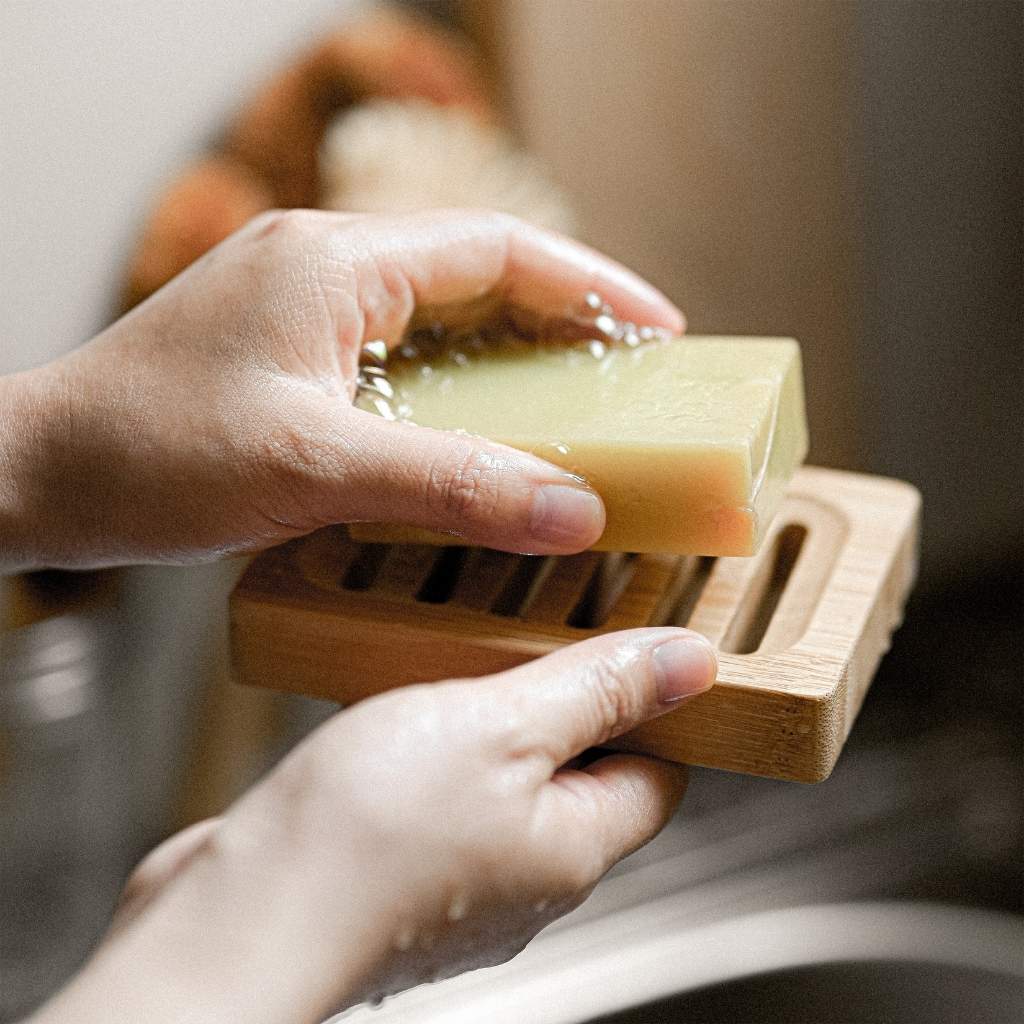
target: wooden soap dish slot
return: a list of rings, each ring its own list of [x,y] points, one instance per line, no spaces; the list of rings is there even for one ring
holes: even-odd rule
[[[719,681],[711,692],[617,740],[617,745],[683,761],[809,782],[829,774],[897,621],[914,576],[919,500],[916,490],[901,482],[806,467],[798,472],[759,553],[751,558],[709,558],[588,552],[566,557],[517,555],[481,549],[355,543],[342,527],[331,528],[264,553],[255,560],[232,595],[232,633],[237,672],[243,682],[306,693],[348,703],[397,685],[501,670],[571,642],[608,631],[647,625],[686,625],[706,635],[721,651]]]

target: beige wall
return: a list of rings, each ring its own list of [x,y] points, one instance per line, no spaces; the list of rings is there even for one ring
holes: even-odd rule
[[[804,344],[813,460],[910,479],[925,493],[922,587],[947,584],[1021,564],[1024,351],[1020,254],[1024,237],[1021,67],[1024,27],[1018,0],[885,2],[879,0],[489,0],[492,47],[506,65],[507,90],[526,138],[552,162],[577,199],[589,238],[649,275],[688,311],[693,331],[794,334]]]
[[[840,464],[855,461],[853,326],[857,320],[853,221],[856,186],[849,179],[848,97],[843,74],[850,37],[848,6],[811,0],[770,3],[759,0],[511,0],[503,6],[512,101],[527,140],[551,162],[576,197],[588,238],[648,275],[686,310],[692,332],[795,335],[804,344],[814,460]]]
[[[5,0],[0,7],[0,230],[3,240],[0,261],[0,373],[45,361],[84,340],[108,319],[123,262],[147,205],[160,185],[217,130],[238,95],[318,27],[356,6],[355,0],[139,0]]]

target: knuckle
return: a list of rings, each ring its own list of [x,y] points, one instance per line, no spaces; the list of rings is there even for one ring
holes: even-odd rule
[[[247,262],[252,286],[260,289],[264,306],[284,316],[286,322],[291,322],[297,313],[304,315],[308,311],[311,299],[318,293],[325,253],[322,212],[302,209],[283,209],[261,213],[250,222],[244,233],[248,241]]]
[[[299,251],[314,249],[322,234],[322,215],[320,211],[301,209],[277,209],[258,214],[249,224],[250,236],[261,250],[269,254],[291,255]]]
[[[427,473],[427,505],[447,517],[462,518],[467,516],[486,518],[496,513],[502,500],[498,474],[485,455],[470,444],[456,445],[434,460]]]
[[[488,704],[481,715],[480,733],[485,742],[492,748],[501,751],[514,760],[522,760],[538,755],[540,745],[534,737],[529,717],[523,709],[514,705],[503,706],[500,714],[495,714],[492,706]]]
[[[271,424],[250,438],[246,460],[250,468],[246,474],[259,497],[259,501],[279,510],[288,510],[286,525],[295,526],[306,522],[320,523],[321,506],[330,496],[330,483],[341,475],[333,445],[317,431],[298,419]]]
[[[378,258],[368,251],[357,264],[359,271],[357,278],[360,304],[364,310],[371,310],[381,322],[381,327],[385,333],[390,329],[402,330],[412,317],[416,307],[416,291],[408,272],[398,261]]]
[[[447,723],[445,711],[445,690],[443,684],[418,683],[405,686],[399,690],[386,692],[371,698],[360,705],[360,710],[366,717],[367,722],[379,726],[381,721],[386,722],[392,730],[417,735],[440,735],[447,731]]]
[[[274,233],[279,229],[282,217],[288,211],[278,208],[273,208],[261,212],[252,217],[247,223],[245,232],[258,239]]]
[[[568,910],[583,901],[608,868],[602,855],[594,848],[595,844],[582,844],[571,842],[563,845],[557,853],[550,854],[547,863],[547,874],[544,887],[553,901]]]
[[[322,443],[312,431],[305,430],[301,424],[284,422],[271,427],[259,440],[266,463],[290,482],[300,483],[322,475],[325,463],[329,453],[328,447]]]
[[[526,221],[510,213],[490,208],[477,208],[465,211],[465,222],[476,226],[482,233],[496,235],[501,239],[507,255],[509,245],[514,238],[524,236],[532,230]]]
[[[592,729],[599,745],[626,730],[637,718],[637,701],[622,666],[607,658],[599,658],[588,665],[584,679],[584,686],[588,696],[589,711],[593,716]]]
[[[258,237],[267,237],[274,235],[304,236],[312,230],[318,219],[317,211],[294,208],[269,210],[257,216],[252,223],[254,229]]]
[[[583,901],[607,870],[608,866],[605,859],[594,852],[590,852],[577,857],[568,869],[566,881],[568,888],[565,898],[569,900]]]

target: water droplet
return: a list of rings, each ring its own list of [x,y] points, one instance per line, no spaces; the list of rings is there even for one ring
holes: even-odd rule
[[[597,312],[603,307],[603,301],[601,297],[598,293],[591,291],[584,296],[584,306],[589,310]]]
[[[429,379],[434,373],[433,367],[427,364],[423,364],[419,370],[420,376],[425,379]]]
[[[601,333],[607,336],[614,336],[617,327],[617,323],[614,318],[606,314],[602,314],[595,319],[594,324],[595,328]]]
[[[401,951],[406,951],[412,948],[416,938],[416,933],[414,928],[410,925],[403,925],[397,933],[394,942],[395,949]]]
[[[384,398],[378,397],[372,399],[372,404],[380,416],[387,420],[395,420],[396,416],[389,402]]]
[[[449,921],[454,922],[461,920],[466,917],[469,907],[469,903],[468,896],[464,893],[457,893],[453,898],[447,909],[446,916]]]
[[[419,349],[414,345],[410,343],[407,343],[402,345],[399,351],[402,356],[407,359],[412,359],[417,357],[419,353]]]
[[[468,364],[469,360],[467,355],[461,351],[454,350],[449,353],[451,360],[460,366],[464,366]]]
[[[589,342],[588,347],[591,354],[594,358],[599,359],[603,358],[607,354],[607,349],[604,343],[598,340],[593,340]]]
[[[371,358],[382,364],[387,361],[388,353],[386,342],[380,339],[376,339],[369,342],[363,346],[362,353],[365,357]]]
[[[648,326],[644,326],[640,328],[639,333],[640,340],[645,341],[653,340],[655,336],[655,328]]]
[[[548,909],[549,903],[548,901],[543,899],[536,902],[533,907],[534,911],[538,914],[544,913]]]

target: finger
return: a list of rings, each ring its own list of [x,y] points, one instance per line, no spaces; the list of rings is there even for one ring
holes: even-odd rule
[[[470,543],[509,551],[548,554],[581,551],[597,541],[604,529],[605,517],[602,500],[576,476],[531,455],[478,438],[389,421],[368,413],[348,410],[344,415],[326,398],[317,434],[326,440],[317,446],[316,474],[320,520],[326,522],[374,521],[406,524],[455,535]]]
[[[617,754],[601,758],[583,770],[559,770],[539,795],[540,827],[553,836],[571,834],[581,838],[583,848],[599,851],[598,875],[654,837],[670,819],[686,791],[687,773],[685,766],[637,755]]]
[[[508,735],[508,742],[516,747],[510,754],[539,754],[552,770],[588,747],[596,746],[678,706],[679,701],[710,689],[717,673],[717,656],[706,639],[693,631],[668,626],[612,633],[589,639],[482,682],[481,700],[493,703],[496,713],[515,722],[515,730]]]
[[[561,318],[580,315],[585,294],[596,291],[620,320],[655,326],[680,334],[686,324],[680,311],[654,287],[618,263],[577,242],[501,213],[470,210],[444,210],[347,222],[339,240],[340,252],[350,258],[353,244],[362,250],[357,260],[360,305],[365,321],[364,337],[397,341],[416,307],[468,303],[492,297],[543,316]]]

